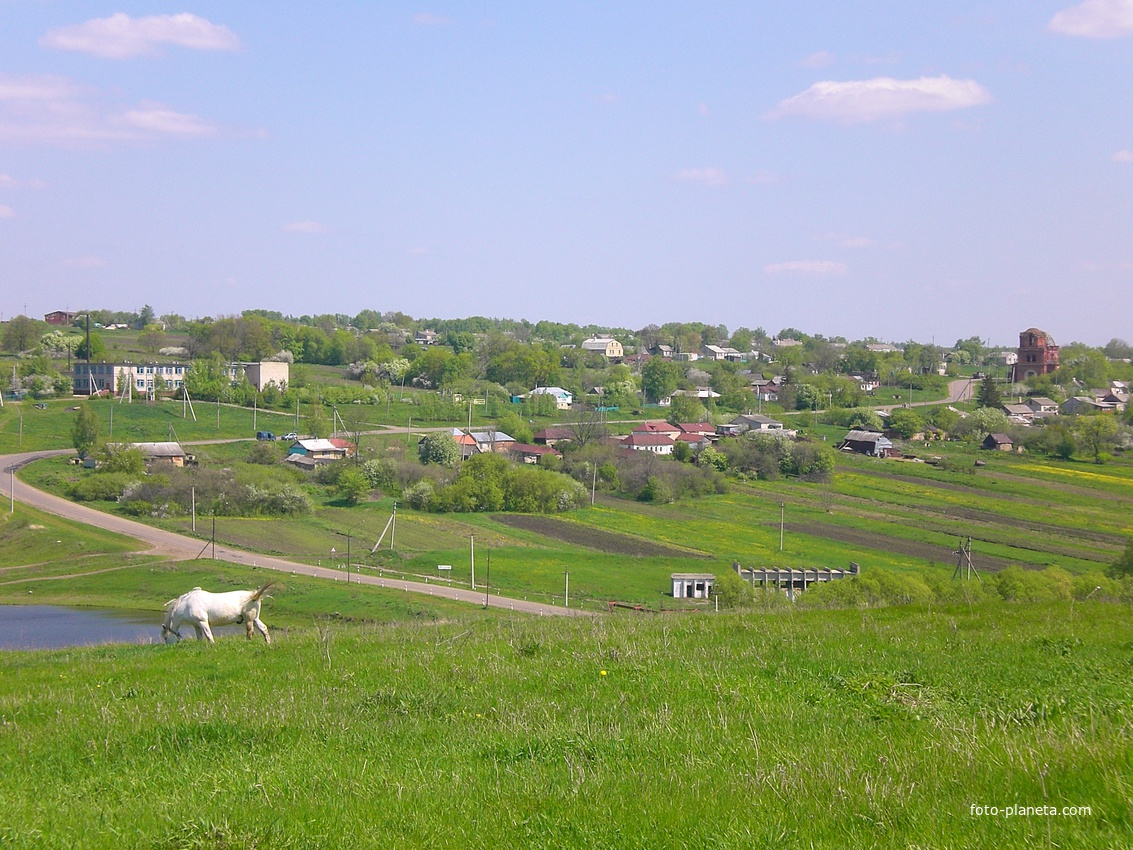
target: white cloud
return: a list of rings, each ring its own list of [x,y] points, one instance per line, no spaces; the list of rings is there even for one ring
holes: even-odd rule
[[[711,186],[722,186],[727,182],[725,173],[722,169],[709,167],[695,168],[685,169],[673,175],[673,179],[682,182],[696,183]]]
[[[48,101],[74,97],[79,94],[79,88],[68,80],[50,75],[39,75],[20,77],[0,73],[0,101]]]
[[[116,59],[159,54],[161,45],[173,45],[200,50],[218,50],[231,51],[239,49],[240,43],[236,35],[225,26],[215,24],[189,13],[132,18],[124,13],[117,13],[109,17],[89,20],[83,23],[50,31],[40,39],[40,45],[50,48],[88,53],[99,57]]]
[[[446,26],[451,24],[452,20],[444,16],[431,13],[418,13],[413,16],[413,22],[420,26]]]
[[[1086,0],[1078,5],[1063,10],[1054,15],[1048,24],[1048,30],[1065,35],[1100,39],[1117,38],[1133,33],[1133,0]]]
[[[311,221],[299,221],[285,224],[282,229],[287,232],[310,234],[317,234],[327,232],[327,227],[319,222]]]
[[[16,214],[12,208],[6,205],[0,204],[0,219],[8,219],[15,218]]]
[[[864,122],[897,117],[911,112],[955,110],[988,103],[993,99],[987,89],[974,80],[957,80],[944,75],[910,80],[899,80],[887,77],[845,82],[827,81],[818,82],[802,93],[782,101],[768,116],[773,119],[792,116],[835,120],[845,123]]]
[[[143,103],[134,108],[113,104],[66,79],[40,76],[17,77],[0,75],[0,141],[67,146],[76,146],[114,142],[134,142],[175,137],[200,137],[216,135],[223,128],[198,116],[178,112],[162,104]]]
[[[770,275],[787,274],[800,274],[820,276],[832,276],[845,274],[848,270],[846,264],[837,261],[815,260],[803,260],[801,261],[791,261],[767,265],[764,269],[765,273]]]
[[[218,131],[218,126],[194,115],[179,113],[169,109],[152,106],[147,108],[127,111],[123,117],[126,124],[142,131],[174,136],[198,136],[215,135]]]
[[[828,67],[834,63],[835,59],[835,55],[827,51],[819,51],[809,55],[798,63],[802,67],[815,69]]]
[[[1117,151],[1112,156],[1112,161],[1120,163],[1133,163],[1133,150],[1125,150]]]

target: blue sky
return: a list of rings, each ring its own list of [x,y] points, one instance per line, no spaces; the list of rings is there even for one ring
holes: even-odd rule
[[[1133,0],[1029,2],[729,2],[426,3],[115,3],[0,0],[0,309],[5,317],[86,306],[219,316],[257,307],[293,314],[400,310],[416,316],[488,315],[632,327],[681,320],[946,344],[971,335],[1009,344],[1029,325],[1045,328],[1061,343],[1133,337]]]

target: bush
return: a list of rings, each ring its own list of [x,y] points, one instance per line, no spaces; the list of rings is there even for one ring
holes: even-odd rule
[[[1029,602],[1047,601],[1071,598],[1073,579],[1069,573],[1058,567],[1050,567],[1041,571],[1027,571],[1017,566],[1012,566],[995,575],[994,582],[1000,596],[1006,601]]]
[[[86,475],[71,487],[71,496],[75,499],[81,501],[116,501],[136,480],[133,475],[122,472],[104,472]]]

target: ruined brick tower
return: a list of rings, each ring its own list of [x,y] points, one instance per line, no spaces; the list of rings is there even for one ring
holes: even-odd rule
[[[1059,349],[1050,335],[1036,328],[1030,328],[1020,333],[1018,353],[1018,361],[1015,366],[1013,379],[1017,382],[1053,372],[1059,367]]]

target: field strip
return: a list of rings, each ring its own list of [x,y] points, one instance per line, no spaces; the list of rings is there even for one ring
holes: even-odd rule
[[[492,517],[499,523],[535,533],[574,545],[578,545],[608,553],[639,557],[710,558],[710,554],[698,550],[684,549],[618,532],[613,532],[555,518],[520,514],[502,515]]]

